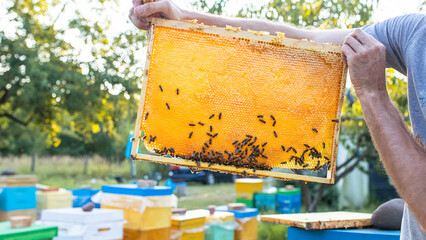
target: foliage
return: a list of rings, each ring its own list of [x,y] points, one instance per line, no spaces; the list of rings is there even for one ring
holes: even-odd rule
[[[198,0],[198,1],[191,2],[193,6],[199,9],[212,14],[217,14],[219,15],[223,13],[227,3],[228,3],[229,0],[222,0],[214,1],[213,4],[212,3],[210,7],[209,2],[211,1],[205,0]]]
[[[324,28],[345,27],[349,28],[362,26],[369,22],[371,15],[378,0],[370,0],[366,1],[356,0],[350,2],[342,0],[328,0],[324,1],[310,0],[302,0],[298,1],[292,0],[271,0],[270,2],[258,9],[253,9],[253,7],[249,7],[241,9],[238,15],[242,17],[257,18],[265,18],[269,20],[279,21],[293,24],[297,26]]]
[[[133,53],[141,49],[146,36],[135,31],[125,31],[111,37],[106,34],[111,22],[101,18],[87,18],[78,10],[63,29],[54,24],[65,10],[67,4],[78,4],[78,1],[71,0],[64,3],[58,0],[8,0],[1,4],[8,5],[6,17],[10,18],[10,24],[18,26],[12,34],[4,32],[4,28],[0,29],[0,103],[0,134],[7,137],[1,139],[0,152],[7,154],[31,153],[46,146],[51,147],[70,148],[65,152],[86,153],[98,153],[106,156],[123,155],[129,128],[120,130],[119,125],[129,126],[128,121],[135,119],[135,95],[138,91],[138,79],[142,70]],[[90,52],[83,52],[87,59],[81,59],[82,51],[68,36],[78,34],[78,38],[83,39]],[[111,0],[106,0],[93,7],[92,12],[101,12],[107,8],[119,4]],[[52,15],[54,9],[63,6],[58,15]],[[121,139],[119,149],[115,148],[118,139]],[[61,145],[61,140],[73,145]],[[59,149],[54,149],[50,153],[60,153]],[[37,141],[37,148],[32,146]]]

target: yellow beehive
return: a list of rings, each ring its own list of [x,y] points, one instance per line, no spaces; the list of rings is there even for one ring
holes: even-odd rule
[[[38,191],[36,192],[37,204],[37,209],[41,210],[42,209],[64,208],[67,208],[72,207],[72,192],[67,190],[61,189],[57,190],[59,191]]]
[[[257,240],[258,222],[256,217],[251,217],[253,218],[241,219],[235,218],[236,223],[235,238],[235,240]]]
[[[255,32],[246,32],[212,27],[196,24],[154,19],[150,42],[148,58],[135,132],[135,142],[139,141],[141,129],[145,135],[143,139],[146,148],[162,155],[170,154],[178,159],[137,155],[137,143],[132,150],[133,158],[253,175],[268,176],[327,182],[334,182],[335,163],[341,108],[345,83],[346,67],[342,60],[340,47],[297,40],[287,39],[280,35],[275,37]],[[271,168],[292,169],[326,170],[326,179],[321,179],[276,171]]]
[[[236,192],[247,192],[251,193],[260,192],[263,190],[263,180],[261,179],[246,178],[242,178],[240,179],[236,179],[235,182],[235,188]]]
[[[121,209],[124,213],[124,219],[127,221],[122,228],[140,231],[147,231],[157,229],[161,229],[170,228],[171,224],[170,220],[171,216],[171,199],[172,189],[164,187],[146,188],[139,188],[135,185],[130,184],[128,185],[104,185],[102,188],[103,193],[102,197],[101,208],[114,209]]]
[[[204,240],[204,226],[206,221],[206,217],[199,213],[193,211],[189,211],[182,215],[172,215],[171,222],[172,222],[171,235],[170,240]]]
[[[167,240],[165,239],[170,239],[170,228],[165,228],[148,230],[144,231],[131,229],[126,229],[126,227],[123,231],[123,239],[126,240],[158,240],[162,239]]]

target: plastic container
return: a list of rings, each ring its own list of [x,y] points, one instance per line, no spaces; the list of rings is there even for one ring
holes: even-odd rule
[[[123,238],[123,229],[124,219],[122,210],[100,209],[94,209],[88,212],[84,212],[81,208],[63,208],[61,209],[52,209],[42,210],[41,215],[40,224],[48,226],[57,226],[59,230],[58,237],[54,240],[64,240],[72,238],[74,240],[111,240]]]
[[[276,198],[277,206],[277,211],[280,213],[296,213],[300,212],[301,204],[301,193],[300,188],[295,188],[291,189],[279,188],[277,194]]]
[[[275,212],[276,208],[276,199],[277,193],[258,192],[254,194],[254,204],[257,209],[262,212]]]
[[[171,224],[171,216],[172,200],[171,196],[172,192],[171,187],[138,188],[136,184],[125,184],[121,185],[104,185],[102,188],[102,193],[101,208],[120,209],[124,211],[124,219],[128,222],[124,225],[124,229],[130,229],[140,231],[145,231],[159,229],[170,228]]]
[[[204,228],[206,220],[206,217],[202,214],[198,212],[194,211],[188,211],[183,215],[177,215],[179,214],[172,215],[171,220],[172,223],[170,240],[204,240]]]
[[[257,240],[257,232],[258,224],[257,217],[259,213],[256,208],[247,208],[243,210],[228,210],[228,206],[220,206],[216,207],[216,211],[221,212],[229,212],[234,214],[235,220],[235,235],[234,240]]]
[[[240,178],[242,179],[237,179],[235,180],[236,200],[237,203],[243,203],[247,205],[249,207],[254,207],[254,193],[259,192],[263,190],[263,181],[262,179],[250,178]]]
[[[93,190],[94,189],[74,189],[72,190],[73,206],[71,207],[80,207],[86,204],[87,203],[92,202],[91,197],[99,192],[101,190],[97,189]],[[96,206],[99,207],[101,206]]]
[[[225,212],[215,211],[212,216],[208,210],[192,210],[191,212],[205,216],[206,220],[205,227],[205,240],[234,240],[235,221],[234,214],[230,212]]]
[[[36,208],[36,186],[21,186],[19,187],[8,187],[0,188],[0,211],[10,211],[21,210],[32,209]]]
[[[170,239],[170,228],[162,228],[160,229],[156,229],[144,231],[129,229],[124,229],[123,235],[123,239],[126,240],[157,240]]]
[[[31,217],[33,222],[36,220],[37,212],[37,211],[34,207],[34,209],[21,210],[9,211],[0,211],[0,222],[6,221],[10,221],[10,217],[17,216],[29,216]]]
[[[242,178],[240,179],[236,179],[235,182],[235,188],[236,192],[249,192],[253,193],[255,192],[259,192],[263,190],[263,181],[262,179],[250,178]]]
[[[44,192],[42,191],[38,191],[36,192],[37,202],[37,209],[41,210],[42,209],[66,208],[68,208],[72,207],[72,192],[64,189],[60,189],[57,191],[48,191]]]
[[[57,235],[58,231],[57,227],[53,226],[47,226],[37,225],[33,224],[32,226],[23,228],[19,228],[11,229],[11,222],[0,222],[0,239],[3,240],[48,240],[53,238]]]

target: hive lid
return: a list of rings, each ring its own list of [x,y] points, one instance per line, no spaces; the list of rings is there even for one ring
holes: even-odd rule
[[[36,191],[36,195],[53,196],[71,196],[72,198],[72,192],[68,190],[64,189],[59,189],[55,191],[46,191],[40,190]]]
[[[16,228],[12,229],[11,227],[11,223],[9,222],[0,222],[0,239],[34,239],[31,237],[35,235],[39,236],[39,239],[50,239],[56,236],[57,236],[58,227],[54,226],[46,226],[34,224],[32,226],[23,228]]]
[[[36,184],[37,182],[37,176],[33,175],[14,175],[12,176],[1,176],[0,179],[0,187],[8,187],[27,186],[32,186]]]
[[[301,192],[300,188],[289,189],[281,188],[279,188],[277,193],[280,194],[289,195],[297,193],[300,193]]]
[[[206,216],[203,213],[195,211],[188,211],[186,214],[182,215],[175,214],[171,216],[172,227],[178,229],[186,229],[200,227],[204,225],[206,220]]]
[[[102,192],[106,193],[121,194],[127,195],[148,196],[164,196],[171,195],[173,191],[170,187],[158,186],[150,188],[138,188],[136,184],[122,184],[118,185],[103,185],[102,188]]]
[[[234,214],[235,218],[239,219],[244,218],[255,217],[259,214],[258,209],[254,208],[247,208],[244,210],[228,210],[228,207],[226,206],[218,206],[217,208],[216,206],[216,211],[223,212],[230,212]]]
[[[124,217],[123,216],[123,211],[114,209],[98,209],[96,208],[89,212],[85,212],[80,208],[61,208],[59,209],[50,209],[42,210],[40,220],[44,221],[68,223],[83,224],[90,224],[103,222],[122,221]]]
[[[259,183],[263,183],[263,179],[251,178],[240,178],[242,179],[237,179],[236,178],[235,183],[253,183],[251,184]]]
[[[201,209],[197,210],[192,210],[187,212],[192,212],[195,214],[199,214],[206,217],[206,223],[228,222],[234,220],[234,214],[230,212],[220,212],[216,211],[213,215],[210,215],[210,213],[208,210]]]

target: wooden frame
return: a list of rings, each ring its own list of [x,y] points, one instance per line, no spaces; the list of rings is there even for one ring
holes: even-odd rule
[[[341,45],[315,43],[310,41],[285,38],[282,36],[275,36],[267,35],[262,32],[251,32],[241,31],[236,28],[221,28],[188,22],[184,22],[152,18],[147,51],[147,59],[143,76],[141,92],[137,117],[132,144],[131,156],[133,160],[145,160],[160,163],[177,165],[202,169],[240,174],[255,175],[263,177],[272,177],[283,180],[287,180],[291,179],[305,181],[333,184],[335,179],[338,138],[340,128],[340,124],[335,125],[334,133],[333,152],[331,158],[331,167],[328,169],[326,178],[302,175],[272,171],[256,170],[245,168],[237,168],[233,166],[217,165],[216,164],[209,167],[209,164],[203,162],[197,163],[193,161],[176,158],[167,158],[157,155],[141,154],[137,154],[141,133],[140,127],[141,125],[147,86],[148,77],[150,65],[152,49],[156,25],[161,26],[193,31],[198,31],[211,34],[245,39],[267,43],[287,45],[293,46],[299,48],[326,51],[334,53],[341,53]],[[343,73],[338,107],[336,119],[340,120],[347,72],[346,64]]]
[[[358,228],[367,227],[371,226],[371,218],[372,214],[365,213],[349,212],[321,212],[317,213],[301,213],[285,214],[263,215],[259,218],[263,222],[285,225],[293,227],[302,228],[309,230],[314,230],[318,229],[322,230],[326,229],[353,228]]]

